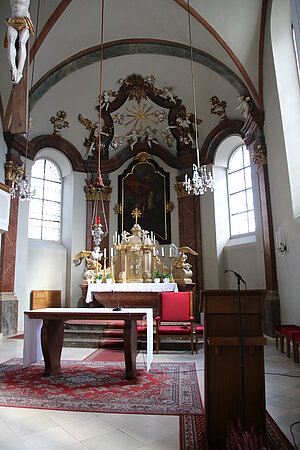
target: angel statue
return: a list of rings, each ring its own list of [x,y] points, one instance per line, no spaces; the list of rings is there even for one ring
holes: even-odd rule
[[[100,254],[95,255],[95,253],[91,251],[81,251],[73,258],[73,262],[75,266],[79,266],[83,260],[84,258],[86,264],[85,268],[82,274],[83,279],[87,281],[90,280],[90,281],[96,277],[101,271],[102,267],[99,261],[102,257],[102,252],[98,253]]]
[[[174,257],[173,264],[173,276],[175,281],[179,284],[188,284],[192,283],[192,279],[193,273],[191,269],[192,268],[191,264],[187,262],[187,257],[188,259],[187,253],[195,256],[199,254],[189,247],[185,246],[178,248],[173,242],[170,247],[172,248],[172,253]]]
[[[133,128],[132,127],[131,131],[126,133],[127,139],[128,137],[128,142],[130,146],[131,150],[132,151],[134,147],[138,142],[139,138],[139,132]]]
[[[81,124],[85,126],[85,127],[90,133],[88,138],[85,138],[83,145],[87,148],[87,151],[84,157],[84,159],[86,159],[92,154],[94,149],[95,149],[96,152],[98,150],[99,140],[99,132],[98,130],[99,124],[98,122],[94,123],[90,120],[86,118],[85,118],[80,114],[79,113],[78,118],[78,119]],[[109,134],[103,131],[101,131],[101,135],[109,136]]]
[[[152,142],[155,142],[153,143],[158,144],[158,142],[154,139],[154,135],[155,135],[157,131],[158,130],[154,129],[152,131],[150,127],[146,127],[143,133],[143,134],[145,137],[145,139],[150,149],[152,148]]]
[[[236,109],[236,110],[240,110],[240,113],[246,120],[248,116],[251,109],[250,98],[249,96],[246,97],[240,96],[239,95],[238,99],[240,103],[239,104]]]

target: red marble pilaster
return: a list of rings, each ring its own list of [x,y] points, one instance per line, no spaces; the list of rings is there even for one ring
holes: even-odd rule
[[[188,262],[192,265],[193,277],[193,282],[196,283],[196,287],[197,291],[203,289],[203,272],[202,257],[201,234],[200,209],[200,204],[199,197],[192,195],[188,195],[181,187],[183,183],[177,182],[178,203],[179,225],[179,246],[187,246],[196,251],[198,256],[188,255]]]
[[[11,199],[10,212],[10,217],[8,231],[2,234],[1,241],[0,273],[0,292],[14,292],[15,270],[16,249],[17,235],[18,217],[19,201],[16,197],[16,199]]]

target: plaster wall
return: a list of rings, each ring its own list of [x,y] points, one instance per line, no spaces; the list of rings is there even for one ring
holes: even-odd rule
[[[281,323],[291,322],[300,324],[299,291],[300,267],[300,220],[294,218],[289,179],[285,140],[283,129],[284,124],[282,118],[277,90],[278,79],[276,80],[271,42],[270,27],[266,29],[266,41],[264,55],[264,91],[265,113],[265,125],[264,129],[268,155],[268,167],[274,231],[276,232],[281,227],[289,250],[281,256],[276,255],[278,287],[281,309]],[[281,27],[290,27],[290,19],[281,9],[280,20],[277,24],[279,34]],[[290,110],[290,117],[293,122],[294,111]],[[272,4],[279,7],[281,3],[276,1]],[[284,66],[284,54],[281,61]]]

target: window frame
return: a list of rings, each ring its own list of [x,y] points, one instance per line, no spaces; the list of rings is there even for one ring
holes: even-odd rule
[[[57,163],[52,160],[53,159],[46,157],[41,157],[36,159],[31,169],[30,176],[30,181],[32,181],[32,178],[37,179],[37,177],[32,177],[32,169],[34,165],[37,161],[43,160],[43,161],[51,163],[55,167],[60,178],[60,183],[59,183],[61,187],[60,192],[60,202],[54,201],[52,202],[56,203],[60,203],[59,231],[59,237],[57,240],[51,239],[45,239],[41,236],[43,236],[43,218],[42,220],[40,237],[29,237],[29,223],[31,219],[30,216],[30,205],[29,203],[28,218],[28,238],[36,241],[45,242],[56,243],[61,244],[62,240],[62,219],[63,213],[62,215],[63,201],[63,179],[61,171]],[[45,186],[45,181],[49,181],[55,183],[57,182],[52,180],[47,180],[45,177],[45,162],[44,164],[44,170],[43,177],[39,179],[43,181],[43,197],[39,200],[42,200],[42,218],[43,216],[45,198],[44,196]],[[55,221],[51,220],[47,223],[58,223]],[[33,197],[34,200],[37,197]]]
[[[256,220],[255,215],[254,194],[253,189],[252,176],[251,155],[245,144],[241,144],[232,151],[228,159],[226,174],[227,195],[228,203],[229,229],[230,240],[235,240],[240,238],[244,238],[248,236],[256,235]],[[243,189],[235,192],[233,195],[243,192],[245,193],[246,203],[246,210],[233,214],[232,213],[231,203],[230,200],[232,196],[229,191],[229,176],[234,173],[239,171],[243,171],[244,185]],[[248,230],[249,230],[249,212],[253,212],[254,216],[254,222],[255,230],[244,233],[232,234],[232,215],[239,215],[245,213],[247,214],[247,218]],[[243,166],[238,169],[230,174],[229,171],[230,162],[234,154],[241,149],[249,153],[249,165],[245,166],[244,163],[245,159],[243,155]],[[250,168],[251,182],[251,188],[246,187],[245,175],[245,171],[248,167]],[[252,198],[253,208],[249,209],[247,202],[247,191],[252,190]]]

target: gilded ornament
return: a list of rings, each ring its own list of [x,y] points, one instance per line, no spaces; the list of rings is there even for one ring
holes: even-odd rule
[[[95,187],[91,184],[86,184],[84,187],[84,191],[86,196],[86,200],[89,201],[94,201],[96,198],[97,191]],[[111,199],[112,187],[110,186],[105,186],[101,188],[101,193],[103,201],[110,201]],[[98,193],[97,197],[98,201],[101,197]]]
[[[116,215],[117,213],[117,215],[122,213],[122,205],[121,203],[117,203],[117,205],[116,203],[113,209],[115,213]]]
[[[139,161],[139,163],[147,163],[150,159],[151,161],[152,157],[149,153],[145,152],[141,152],[136,155],[135,159]]]
[[[67,115],[67,113],[63,110],[56,112],[56,116],[52,116],[49,120],[53,125],[53,134],[56,135],[60,135],[60,131],[64,128],[69,127],[69,123],[66,119]]]
[[[226,110],[227,104],[227,102],[223,100],[224,101],[220,101],[217,96],[212,96],[209,101],[212,106],[210,112],[210,114],[217,114],[221,121],[227,120]]]
[[[193,194],[192,192],[190,193],[187,192],[183,184],[183,182],[176,182],[174,185],[175,189],[177,193],[177,197],[180,198],[186,197],[193,196]]]
[[[23,176],[24,172],[24,170],[22,166],[18,166],[12,161],[7,161],[5,164],[5,180],[17,183],[19,183]]]
[[[256,150],[255,148],[251,154],[251,155],[253,163],[258,167],[258,169],[262,168],[263,166],[267,164],[267,162],[266,147],[262,144],[258,144]]]
[[[166,209],[170,214],[174,209],[174,204],[171,200],[170,202],[167,202],[166,205]]]

